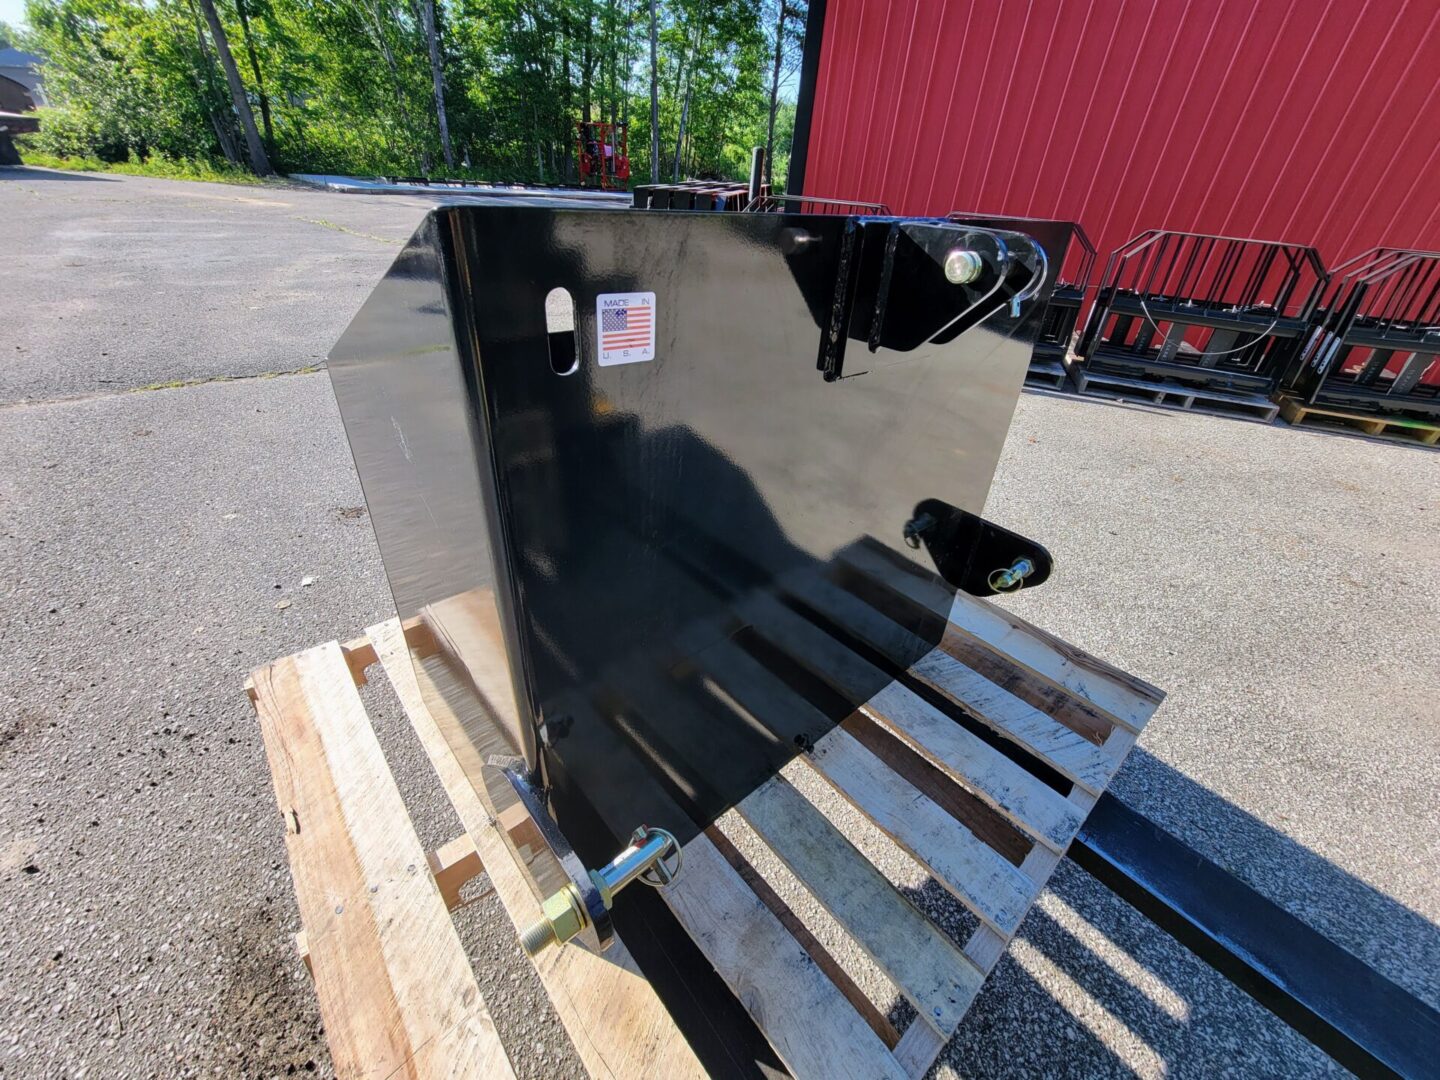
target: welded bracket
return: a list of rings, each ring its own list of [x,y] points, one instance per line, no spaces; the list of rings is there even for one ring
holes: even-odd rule
[[[903,537],[908,546],[917,549],[923,546],[933,561],[937,571],[951,586],[976,596],[985,596],[1038,586],[1048,579],[1053,564],[1048,550],[1036,542],[983,518],[937,499],[928,499],[919,503],[904,528]]]
[[[1022,234],[962,227],[947,222],[855,217],[847,221],[842,237],[828,319],[823,327],[817,366],[828,382],[844,377],[847,343],[852,339],[864,342],[871,354],[883,349],[904,353],[927,343],[944,344],[1007,309],[1016,317],[1022,304],[1039,295],[1048,270],[1044,250],[1035,240]],[[804,239],[791,236],[792,251],[804,250]]]

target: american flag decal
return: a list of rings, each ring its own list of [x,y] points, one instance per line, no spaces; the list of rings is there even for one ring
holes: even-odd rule
[[[597,319],[599,330],[599,363],[603,366],[649,360],[654,356],[655,326],[653,293],[609,294],[600,296],[597,301]]]

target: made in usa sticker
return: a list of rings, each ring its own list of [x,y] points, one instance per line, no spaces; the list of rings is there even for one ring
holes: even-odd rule
[[[654,360],[655,353],[656,298],[653,292],[602,294],[597,297],[596,319],[598,343],[598,363],[601,367]]]

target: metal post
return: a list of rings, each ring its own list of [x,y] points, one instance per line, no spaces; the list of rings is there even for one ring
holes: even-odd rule
[[[765,147],[757,146],[752,149],[752,159],[748,187],[749,202],[753,202],[759,197],[765,170]]]

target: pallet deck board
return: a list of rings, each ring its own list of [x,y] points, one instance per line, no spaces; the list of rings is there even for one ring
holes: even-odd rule
[[[313,976],[337,1073],[351,1074],[436,1073],[448,1061],[456,1075],[486,1077],[514,1075],[440,891],[428,871],[427,860],[338,645],[333,642],[275,662],[252,675],[255,705],[272,769],[277,802],[288,824],[285,838]]]
[[[949,813],[879,759],[841,725],[824,736],[800,759],[935,877],[937,881],[979,917],[1007,934],[1014,932],[1035,894],[1032,885],[1016,867]],[[700,655],[697,662],[716,679],[717,685],[756,716],[765,716],[768,722],[789,726],[783,718],[794,712],[814,709],[753,659],[727,642]],[[803,721],[795,726],[808,729],[814,721]]]
[[[563,703],[576,720],[568,739],[611,725],[621,740],[604,742],[618,784],[659,784],[679,798],[707,773],[706,753],[740,754],[751,736],[779,750],[790,746],[826,787],[804,796],[781,774],[766,779],[734,806],[738,815],[884,976],[915,1006],[918,1015],[901,1034],[724,833],[726,817],[685,843],[685,872],[660,895],[794,1076],[923,1076],[941,1051],[1163,694],[986,602],[948,592],[896,555],[862,541],[821,574],[784,582],[785,600],[755,592],[735,599],[733,617],[694,635],[709,646],[694,653],[635,657]],[[528,870],[542,861],[535,826],[517,806],[495,808],[476,771],[481,748],[494,738],[449,711],[433,685],[435,656],[476,691],[498,733],[518,721],[492,600],[465,593],[404,622],[389,619],[354,641],[283,659],[260,673],[262,721],[276,781],[305,786],[316,767],[303,736],[273,721],[295,705],[278,704],[267,680],[325,657],[314,687],[373,750],[347,746],[344,755],[393,785],[355,689],[376,662],[384,670],[467,833],[428,866],[409,822],[410,848],[386,831],[360,842],[377,859],[383,846],[416,855],[433,924],[480,865],[517,931],[539,914],[539,890]],[[574,944],[545,951],[532,961],[587,1072],[595,1076],[699,1076],[703,1067],[624,945],[597,956]],[[963,944],[941,932],[821,811],[823,791],[848,802],[980,920]],[[336,969],[325,912],[302,904],[326,1025],[341,1076],[370,1072],[369,1050],[345,1048],[346,1003],[320,984]],[[712,745],[647,746],[646,712],[704,709],[735,727]],[[439,1076],[452,1039],[499,1047],[484,1012],[448,1024],[414,1074]],[[402,1007],[437,1019],[455,998],[445,977],[435,986],[416,986]],[[356,850],[350,834],[372,828],[367,814],[350,814],[323,835],[326,851]],[[298,893],[326,852],[291,846]],[[485,1064],[497,1076],[509,1068],[502,1051]],[[837,696],[858,702],[851,715],[835,715]],[[453,955],[441,969],[469,986]]]
[[[938,928],[916,909],[803,795],[781,776],[775,776],[740,803],[737,810],[755,832],[897,986],[924,1021],[948,1037],[959,1024],[985,977]]]
[[[798,597],[907,670],[908,675],[1011,740],[1044,759],[1069,778],[1094,792],[1102,791],[1120,763],[1113,750],[1095,742],[1010,692],[941,648],[929,649],[919,638],[855,596],[822,579],[812,576],[788,584]]]
[[[873,1078],[906,1076],[888,1049],[869,1027],[853,1022],[854,1011],[842,994],[703,834],[685,845],[685,872],[665,893],[667,901],[730,989],[764,1031],[780,1059],[796,1076]]]
[[[704,1077],[704,1070],[619,937],[602,957],[581,949],[549,949],[531,960],[584,1066],[592,1077],[668,1076]],[[468,835],[473,839],[488,876],[517,934],[540,916],[540,898],[535,895],[486,797],[472,783],[442,732],[446,711],[433,693],[429,705],[398,619],[371,627],[367,634],[376,645],[378,658]]]
[[[1009,612],[959,592],[944,603],[948,620],[947,639],[955,632],[998,653],[1137,733],[1164,697],[1162,691],[1061,640]],[[841,552],[841,558],[918,603],[934,604],[934,591],[868,547],[856,546]]]
[[[740,611],[752,617],[757,630],[842,694],[864,702],[860,709],[918,751],[930,757],[941,769],[1042,843],[1059,848],[1068,842],[1082,822],[1059,794],[1021,766],[895,681],[889,682],[864,660],[770,597],[753,596],[740,605]],[[883,688],[865,698],[865,688],[877,685]]]
[[[1429,446],[1440,444],[1440,425],[1411,417],[1390,416],[1352,411],[1332,406],[1311,405],[1289,396],[1279,398],[1279,411],[1282,418],[1293,426],[1322,430],[1344,427],[1374,437]]]

